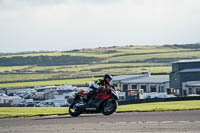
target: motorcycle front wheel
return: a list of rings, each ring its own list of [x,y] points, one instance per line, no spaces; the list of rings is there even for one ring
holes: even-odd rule
[[[116,111],[118,105],[117,101],[111,101],[107,100],[104,104],[102,112],[104,115],[110,115]]]
[[[79,109],[75,104],[77,103],[72,103],[69,107],[69,114],[74,117],[79,116],[81,113],[80,107]]]

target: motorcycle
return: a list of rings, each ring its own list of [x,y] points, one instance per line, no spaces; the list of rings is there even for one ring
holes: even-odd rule
[[[104,88],[102,92],[96,93],[91,97],[89,101],[88,101],[87,97],[88,91],[83,90],[79,91],[81,92],[75,93],[74,99],[73,97],[72,102],[70,106],[69,107],[69,114],[74,117],[77,116],[78,116],[83,113],[102,113],[105,115],[110,115],[116,111],[118,104],[117,99],[118,101],[119,97],[114,86],[110,86],[110,88],[105,89]]]

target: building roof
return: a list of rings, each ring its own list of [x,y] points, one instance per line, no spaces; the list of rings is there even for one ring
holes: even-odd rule
[[[184,69],[178,72],[181,73],[194,72],[200,72],[200,68],[193,68],[189,69]]]
[[[162,83],[169,82],[169,76],[149,76],[151,77],[147,77],[136,79],[131,80],[123,81],[123,83]]]
[[[137,78],[142,77],[146,76],[145,77],[149,75],[146,74],[142,74],[138,75],[123,75],[113,76],[113,81],[119,81],[123,80]]]
[[[44,89],[48,89],[57,88],[59,86],[43,86],[45,87],[40,87],[34,88],[37,90]]]
[[[170,64],[177,63],[183,63],[196,62],[200,62],[200,59],[191,59],[189,60],[181,60],[173,62]]]
[[[186,86],[189,87],[200,87],[200,81],[189,81],[191,82],[187,82]]]

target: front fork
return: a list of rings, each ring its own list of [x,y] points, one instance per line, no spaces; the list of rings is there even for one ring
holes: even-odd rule
[[[86,106],[84,102],[83,101],[82,97],[81,97],[78,96],[74,98],[74,107],[72,108],[76,108],[81,110],[82,111],[86,110],[85,109],[85,105]]]
[[[109,99],[105,102],[104,109],[108,111],[112,110],[113,106],[112,107],[113,104],[112,103],[116,101],[113,99]]]

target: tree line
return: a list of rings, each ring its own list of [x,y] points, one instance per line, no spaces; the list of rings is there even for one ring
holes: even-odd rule
[[[19,66],[30,65],[47,66],[65,65],[71,65],[86,64],[90,64],[94,62],[98,61],[101,59],[94,57],[87,57],[77,56],[64,55],[60,56],[33,56],[25,57],[21,56],[13,57],[9,58],[5,57],[0,58],[0,66]]]

